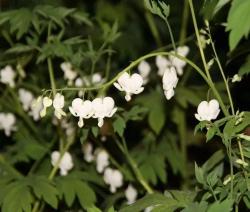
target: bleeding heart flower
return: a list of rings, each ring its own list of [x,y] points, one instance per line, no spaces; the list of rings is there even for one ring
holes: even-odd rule
[[[6,67],[0,70],[0,82],[5,83],[3,84],[7,84],[11,87],[15,87],[15,81],[14,81],[16,74],[14,70],[13,70],[11,66],[7,65]]]
[[[73,70],[72,64],[68,62],[63,62],[60,66],[64,73],[64,79],[68,80],[68,84],[71,85],[73,81],[77,76],[77,72]]]
[[[15,114],[9,113],[0,113],[0,129],[3,129],[5,133],[6,136],[10,136],[11,132],[11,131],[15,131],[16,129],[15,125],[16,121],[16,119],[14,115]]]
[[[127,204],[129,204],[129,205],[134,203],[136,201],[138,193],[136,189],[130,184],[125,191],[125,196],[127,200]]]
[[[130,101],[133,94],[137,94],[141,93],[144,89],[144,87],[142,87],[143,83],[143,79],[141,75],[135,73],[130,76],[127,72],[125,72],[117,79],[118,83],[114,83],[114,85],[117,89],[121,91],[125,91],[126,95],[125,96],[126,101]]]
[[[113,193],[115,193],[117,189],[118,188],[122,186],[123,184],[123,177],[120,171],[118,170],[113,169],[109,168],[106,168],[104,172],[104,182],[109,185],[110,185],[110,191]]]
[[[84,124],[83,119],[89,119],[94,113],[92,105],[92,102],[88,100],[84,101],[82,99],[78,98],[77,98],[72,101],[72,105],[73,106],[69,107],[70,112],[76,117],[79,117],[78,127],[83,127]]]
[[[104,122],[104,118],[107,117],[112,117],[113,115],[117,110],[116,106],[115,108],[115,103],[113,99],[114,98],[109,97],[106,97],[102,98],[97,98],[92,101],[92,104],[94,112],[93,118],[97,118],[98,120],[98,126],[101,128]]]
[[[171,68],[166,68],[162,79],[164,92],[165,95],[168,100],[172,98],[173,97],[175,92],[174,93],[174,89],[177,85],[178,81],[178,79],[175,68],[173,67],[169,67]]]
[[[102,173],[104,170],[109,164],[109,156],[107,152],[105,150],[101,149],[102,150],[98,149],[96,151],[96,168],[98,173]]]
[[[206,101],[202,101],[198,106],[197,113],[195,114],[195,118],[200,121],[210,121],[217,118],[218,115],[220,111],[219,106],[218,100],[214,99],[208,102]]]
[[[55,110],[55,116],[59,119],[61,119],[62,116],[66,116],[66,114],[62,109],[64,106],[64,96],[59,93],[57,93],[54,98],[53,102],[53,106]]]
[[[25,89],[22,89],[22,88],[18,90],[19,98],[22,104],[24,111],[28,111],[29,109],[30,108],[31,108],[33,100],[34,100],[34,98],[33,94],[29,91]]]
[[[150,67],[149,63],[143,60],[143,62],[142,60],[138,66],[138,71],[141,76],[142,76],[143,80],[143,84],[145,85],[148,81],[149,80],[148,77],[151,71],[151,67]]]
[[[43,107],[43,108],[40,112],[40,116],[43,117],[47,114],[46,113],[47,108],[51,106],[53,102],[52,99],[51,99],[48,97],[44,97],[42,101]]]
[[[52,151],[51,158],[51,162],[52,166],[56,166],[57,164],[59,162],[60,173],[60,175],[64,176],[68,174],[68,171],[72,169],[74,165],[73,162],[72,157],[69,152],[65,152],[62,157],[60,160],[60,156],[60,152],[56,151],[54,151],[53,153]],[[59,161],[61,162],[58,161],[61,160]]]

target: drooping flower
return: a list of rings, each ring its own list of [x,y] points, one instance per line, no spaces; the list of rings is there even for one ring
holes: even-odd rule
[[[98,126],[101,127],[103,126],[105,116],[106,117],[112,117],[113,115],[117,110],[116,106],[115,108],[115,103],[113,99],[114,98],[109,97],[106,97],[102,98],[95,98],[92,102],[93,109],[94,113],[93,118],[97,118],[98,120]]]
[[[130,184],[125,191],[125,196],[127,200],[127,204],[129,204],[129,205],[134,203],[136,201],[138,193],[136,189]]]
[[[68,174],[68,171],[72,169],[74,165],[73,162],[72,157],[69,152],[65,152],[62,157],[60,160],[60,156],[60,152],[56,151],[54,151],[53,153],[52,151],[51,158],[51,162],[52,166],[56,166],[58,162],[60,163],[59,164],[58,166],[60,170],[60,175],[64,176]],[[61,160],[59,161],[61,162],[58,161]]]
[[[232,79],[232,83],[239,82],[242,80],[242,77],[237,74],[235,74]]]
[[[177,74],[174,67],[170,67],[170,68],[165,69],[165,71],[162,79],[164,92],[165,95],[168,100],[172,98],[173,97],[175,92],[174,93],[174,88],[177,86],[178,80]]]
[[[64,73],[64,79],[67,80],[68,80],[68,85],[72,85],[73,80],[77,77],[77,72],[75,71],[74,70],[71,63],[67,62],[63,62],[60,66],[62,70]]]
[[[25,89],[22,88],[18,90],[19,98],[22,104],[24,111],[27,111],[31,108],[33,100],[34,100],[34,98],[33,94],[29,91]]]
[[[219,114],[220,110],[219,108],[219,104],[217,100],[216,99],[212,99],[212,100],[208,102],[206,101],[202,101],[198,106],[197,113],[195,114],[195,118],[200,121],[210,121],[216,119]]]
[[[123,177],[120,171],[118,170],[113,169],[109,168],[106,168],[104,172],[104,182],[109,185],[110,185],[110,191],[113,193],[115,193],[117,189],[118,188],[122,186],[123,184]]]
[[[83,119],[89,119],[94,113],[92,105],[92,102],[88,100],[84,101],[82,99],[78,98],[77,98],[72,101],[72,106],[69,107],[70,112],[76,117],[79,117],[78,125],[79,127],[83,127],[84,124]]]
[[[173,66],[175,67],[178,74],[178,75],[182,75],[183,74],[183,70],[186,64],[186,62],[176,57],[172,56],[169,57],[172,65]],[[177,47],[176,52],[179,55],[183,57],[186,57],[188,55],[189,51],[189,47],[185,46],[179,46],[181,47]]]
[[[40,118],[40,114],[43,108],[42,99],[41,97],[37,97],[39,98],[35,99],[32,101],[30,109],[32,110],[29,111],[29,115],[32,116],[34,121],[38,121]]]
[[[6,84],[10,86],[11,87],[15,87],[15,81],[14,81],[16,74],[15,72],[10,65],[7,65],[6,67],[0,70],[0,82],[3,82],[1,83]]]
[[[92,162],[94,160],[93,149],[93,145],[90,143],[85,143],[83,146],[82,150],[83,150],[84,157],[85,161],[90,162]]]
[[[164,73],[166,69],[167,68],[172,65],[170,61],[165,57],[160,55],[156,56],[156,65],[158,69],[158,74],[159,76],[163,76]]]
[[[6,136],[10,136],[11,132],[11,131],[15,131],[16,129],[16,125],[15,127],[16,122],[16,118],[15,118],[14,114],[10,113],[0,113],[0,129],[4,130]]]
[[[53,102],[53,106],[55,110],[55,116],[59,119],[61,119],[62,116],[66,116],[66,114],[62,109],[64,106],[64,96],[62,94],[58,93],[57,93],[54,98]]]
[[[143,83],[143,79],[141,75],[135,73],[130,76],[127,72],[125,72],[117,79],[118,83],[114,83],[114,85],[117,89],[121,91],[125,91],[126,95],[125,96],[126,101],[130,101],[133,94],[137,94],[141,93],[144,89],[144,87],[142,87]]]
[[[95,151],[97,152],[96,155],[96,168],[98,173],[102,173],[104,170],[109,164],[109,156],[107,152],[105,150],[101,149],[102,150],[98,149]]]
[[[146,84],[148,81],[148,77],[151,71],[151,67],[150,67],[149,63],[143,60],[143,62],[142,60],[138,66],[138,71],[141,76],[142,76],[143,80],[143,84]]]
[[[93,83],[94,85],[102,83],[104,80],[101,75],[100,73],[94,73],[91,78],[92,85]]]
[[[51,106],[53,102],[52,99],[51,99],[48,97],[44,97],[42,101],[43,107],[43,108],[40,112],[40,116],[43,117],[46,115],[47,109],[47,108]]]

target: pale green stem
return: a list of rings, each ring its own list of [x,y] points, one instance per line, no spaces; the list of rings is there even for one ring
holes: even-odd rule
[[[172,30],[167,18],[166,17],[165,22],[166,23],[170,36],[171,42],[173,46],[175,53],[176,51],[176,47],[173,34]]]
[[[160,39],[159,31],[158,31],[153,17],[151,13],[146,9],[145,8],[145,12],[144,12],[146,20],[148,24],[152,34],[158,47],[160,47],[162,44],[161,37]]]
[[[184,0],[184,6],[182,20],[181,29],[180,33],[179,42],[180,46],[184,45],[185,39],[187,35],[187,29],[189,17],[189,11],[188,4],[188,0]]]
[[[234,105],[233,102],[230,90],[229,85],[224,73],[221,63],[216,50],[214,43],[212,39],[212,37],[210,29],[209,22],[207,22],[208,29],[209,33],[209,36],[211,43],[212,48],[215,55],[216,61],[217,63],[221,74],[226,88],[229,100],[233,116],[234,115],[235,115]]]
[[[135,61],[133,62],[119,73],[118,75],[108,82],[94,87],[85,87],[81,88],[77,87],[67,88],[69,87],[58,89],[55,90],[60,91],[77,91],[82,90],[87,91],[98,90],[103,89],[112,85],[122,74],[131,70],[136,66],[143,60],[145,60],[149,58],[154,57],[158,55],[169,56],[173,56],[178,58],[184,61],[188,64],[193,67],[196,72],[200,75],[211,88],[214,94],[218,100],[222,109],[223,113],[226,115],[228,115],[228,111],[227,111],[225,106],[219,94],[212,81],[208,80],[207,76],[203,73],[203,72],[198,66],[188,59],[180,55],[176,54],[172,52],[155,52],[146,55],[139,58]],[[51,89],[49,89],[45,91],[47,92],[51,92]]]

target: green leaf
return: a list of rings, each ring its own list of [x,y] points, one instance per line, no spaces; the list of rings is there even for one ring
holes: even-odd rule
[[[33,202],[32,193],[31,195],[30,189],[24,181],[17,181],[8,185],[8,189],[6,189],[5,198],[4,196],[2,207],[2,212],[31,212],[31,205]]]
[[[227,199],[221,202],[217,202],[213,203],[208,209],[207,212],[221,212],[223,211],[228,212],[232,210],[233,201],[229,199]]]
[[[90,19],[89,20],[88,14],[83,11],[77,11],[73,12],[70,16],[80,23],[83,23],[89,26],[93,26],[93,24]]]
[[[205,19],[210,20],[223,8],[226,4],[230,2],[230,0],[204,0],[204,5],[203,3],[202,11],[201,11]]]
[[[230,50],[232,51],[243,37],[243,36],[247,37],[250,31],[250,24],[249,26],[250,18],[250,12],[249,14],[250,8],[250,1],[246,0],[234,0],[231,7],[229,12],[227,21],[228,25],[227,26],[227,30],[230,31],[229,38],[229,42]]]
[[[141,211],[146,208],[152,206],[158,206],[165,205],[168,207],[172,207],[178,205],[178,202],[172,198],[165,197],[165,196],[160,194],[154,193],[156,194],[151,194],[144,197],[133,204],[129,206],[123,208],[118,212],[126,212],[137,211]]]
[[[115,117],[117,117],[115,121],[114,121],[112,125],[113,125],[114,131],[115,132],[117,132],[120,137],[122,137],[125,129],[126,127],[126,123],[122,117],[118,115]]]
[[[163,19],[166,20],[168,17],[170,13],[170,9],[169,5],[168,5],[163,1],[148,0],[144,0],[145,5],[150,11],[150,12],[159,16]]]
[[[58,192],[57,190],[51,183],[47,178],[43,177],[32,177],[31,186],[33,189],[35,195],[40,199],[42,198],[43,200],[55,209],[57,209],[58,204],[58,200],[57,198]]]
[[[195,176],[197,180],[200,184],[205,184],[204,173],[203,169],[201,167],[197,167],[199,166],[195,163]]]
[[[217,127],[215,126],[210,127],[207,131],[206,136],[206,142],[210,141],[216,134],[217,130]]]
[[[57,181],[57,188],[60,190],[61,196],[64,196],[66,202],[69,207],[71,207],[76,197],[78,198],[80,205],[81,203],[82,208],[89,208],[93,207],[96,200],[96,197],[94,191],[90,188],[88,184],[83,181],[76,176],[72,176],[68,176],[59,178]]]
[[[245,62],[240,68],[238,74],[241,76],[246,75],[250,73],[250,56],[249,54]]]

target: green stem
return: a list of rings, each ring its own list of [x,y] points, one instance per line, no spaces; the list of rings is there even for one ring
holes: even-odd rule
[[[182,56],[172,52],[153,52],[155,53],[150,53],[139,58],[124,69],[115,77],[113,79],[106,83],[93,87],[81,87],[83,88],[77,87],[73,87],[69,88],[69,87],[58,89],[55,90],[58,91],[77,91],[82,90],[87,91],[98,90],[111,86],[122,74],[131,70],[136,66],[143,60],[145,60],[149,58],[154,57],[158,55],[169,56],[173,56],[178,58],[184,61],[188,64],[193,67],[193,68],[205,81],[211,88],[214,94],[218,100],[223,112],[226,116],[228,116],[228,112],[221,98],[219,93],[215,87],[212,81],[210,81],[200,68],[198,66],[188,59]],[[45,91],[47,92],[51,92],[53,90],[49,89]]]
[[[176,51],[176,47],[175,43],[174,38],[171,27],[169,23],[167,18],[166,17],[165,22],[166,23],[170,36],[171,42],[173,46],[175,53]]]
[[[209,40],[210,38],[212,48],[215,55],[216,61],[217,63],[221,74],[227,91],[227,93],[229,100],[233,116],[234,115],[235,115],[234,105],[233,102],[230,90],[229,85],[224,73],[221,63],[216,50],[214,42],[213,42],[211,33],[210,29],[209,22],[206,22],[208,27],[209,35]]]
[[[129,153],[124,139],[122,137],[123,141],[123,146],[115,136],[114,139],[116,143],[119,148],[123,153],[127,159],[137,179],[143,187],[149,194],[153,193],[153,190],[144,178],[139,169],[137,164],[130,155]]]
[[[232,156],[231,141],[229,142],[228,151],[228,155],[230,163],[230,179],[231,177],[230,184],[230,194],[232,200],[233,198],[233,193],[234,187],[233,189],[234,184],[233,180],[234,176],[233,165]]]
[[[145,14],[145,18],[148,24],[152,34],[158,47],[160,47],[162,44],[161,37],[160,39],[159,31],[158,31],[153,17],[151,13],[146,9],[145,8],[144,16]]]
[[[181,32],[180,30],[179,42],[180,46],[184,45],[185,39],[187,35],[187,29],[189,17],[189,13],[188,2],[187,0],[184,0],[184,6],[182,19]]]
[[[1,154],[0,156],[0,162],[2,166],[2,168],[6,170],[7,172],[11,173],[18,178],[20,178],[24,176],[12,166],[4,160],[4,158]]]
[[[53,69],[52,62],[51,58],[48,58],[47,61],[49,72],[50,81],[53,95],[54,97],[56,93],[56,88],[54,74]]]
[[[210,81],[212,81],[211,78],[208,68],[207,63],[205,57],[204,51],[203,50],[201,41],[199,33],[199,31],[197,23],[195,14],[194,9],[193,3],[192,0],[188,0],[191,12],[193,23],[195,31],[196,36],[198,43],[198,45],[201,57],[205,71],[207,76]]]
[[[106,62],[105,77],[106,81],[110,80],[109,79],[110,72],[111,66],[111,60],[112,54],[110,51],[108,54],[107,62]],[[109,47],[109,50],[111,50],[111,47]]]

